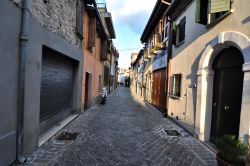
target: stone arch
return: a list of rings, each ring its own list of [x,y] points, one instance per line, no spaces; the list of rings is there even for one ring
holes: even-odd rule
[[[213,40],[207,45],[202,54],[199,62],[199,66],[197,74],[198,78],[197,79],[197,108],[196,113],[197,111],[196,122],[196,133],[199,137],[200,140],[204,141],[208,141],[210,137],[211,122],[212,112],[212,101],[213,77],[214,73],[212,69],[212,65],[216,56],[225,48],[232,46],[236,47],[242,54],[244,59],[244,63],[242,68],[244,72],[244,82],[242,98],[241,116],[240,125],[240,130],[239,134],[241,138],[242,137],[247,134],[250,134],[250,111],[246,109],[250,108],[250,39],[246,36],[238,32],[222,32]]]

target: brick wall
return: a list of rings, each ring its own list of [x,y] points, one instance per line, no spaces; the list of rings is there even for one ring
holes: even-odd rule
[[[81,46],[81,42],[80,38],[76,35],[75,31],[76,25],[76,4],[77,0],[30,0],[29,3],[30,12],[32,17],[39,22],[42,26],[47,28],[48,30],[61,36],[69,42],[74,45],[80,48]],[[22,2],[22,0],[14,0],[12,1],[20,7]],[[83,1],[79,0],[80,4],[81,3]]]

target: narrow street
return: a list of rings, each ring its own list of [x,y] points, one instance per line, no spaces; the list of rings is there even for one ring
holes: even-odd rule
[[[56,165],[60,166],[87,165],[159,165],[167,166],[166,165],[174,166],[172,165],[188,166],[195,165],[199,166],[208,165],[216,165],[215,155],[202,144],[183,130],[161,115],[161,113],[143,102],[130,92],[129,88],[120,87],[108,98],[108,102],[102,106],[94,106],[79,116],[71,123],[31,155],[25,165]],[[74,141],[59,141],[55,139],[61,132],[66,132],[79,133]],[[170,136],[164,130],[176,130],[181,134],[178,136]]]

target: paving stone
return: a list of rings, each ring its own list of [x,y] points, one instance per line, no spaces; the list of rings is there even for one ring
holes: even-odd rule
[[[108,99],[107,104],[92,108],[80,115],[71,123],[62,130],[58,134],[65,131],[74,132],[78,132],[79,134],[75,141],[65,142],[56,141],[55,137],[41,147],[28,158],[28,162],[24,165],[38,165],[40,164],[52,166],[91,165],[119,165],[134,166],[143,165],[148,166],[152,165],[177,166],[191,166],[216,165],[215,155],[201,143],[187,133],[181,128],[177,126],[167,119],[158,111],[153,108],[149,105],[144,103],[127,88],[123,87],[119,87]],[[181,136],[177,137],[169,137],[164,130],[178,130]]]

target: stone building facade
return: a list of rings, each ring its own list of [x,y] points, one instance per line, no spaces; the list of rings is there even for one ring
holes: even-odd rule
[[[80,17],[83,9],[82,1],[46,0],[42,1],[34,0],[10,0],[1,2],[0,9],[0,34],[1,32],[0,47],[1,54],[0,63],[0,90],[1,88],[0,99],[1,104],[0,109],[0,165],[8,165],[12,163],[16,160],[23,162],[26,156],[31,153],[47,139],[74,118],[81,110],[81,91],[82,71],[83,57],[81,49],[83,44],[82,37],[82,32],[83,28],[79,29],[84,21]]]
[[[76,32],[76,19],[77,5],[82,6],[83,1],[79,0],[75,1],[61,0],[47,0],[43,1],[37,0],[31,0],[29,6],[31,17],[41,24],[40,25],[46,28],[51,32],[55,33],[59,35],[72,44],[80,48],[82,47],[82,42],[81,38],[79,38]],[[13,0],[13,2],[19,7],[23,6],[22,5],[22,0]]]

